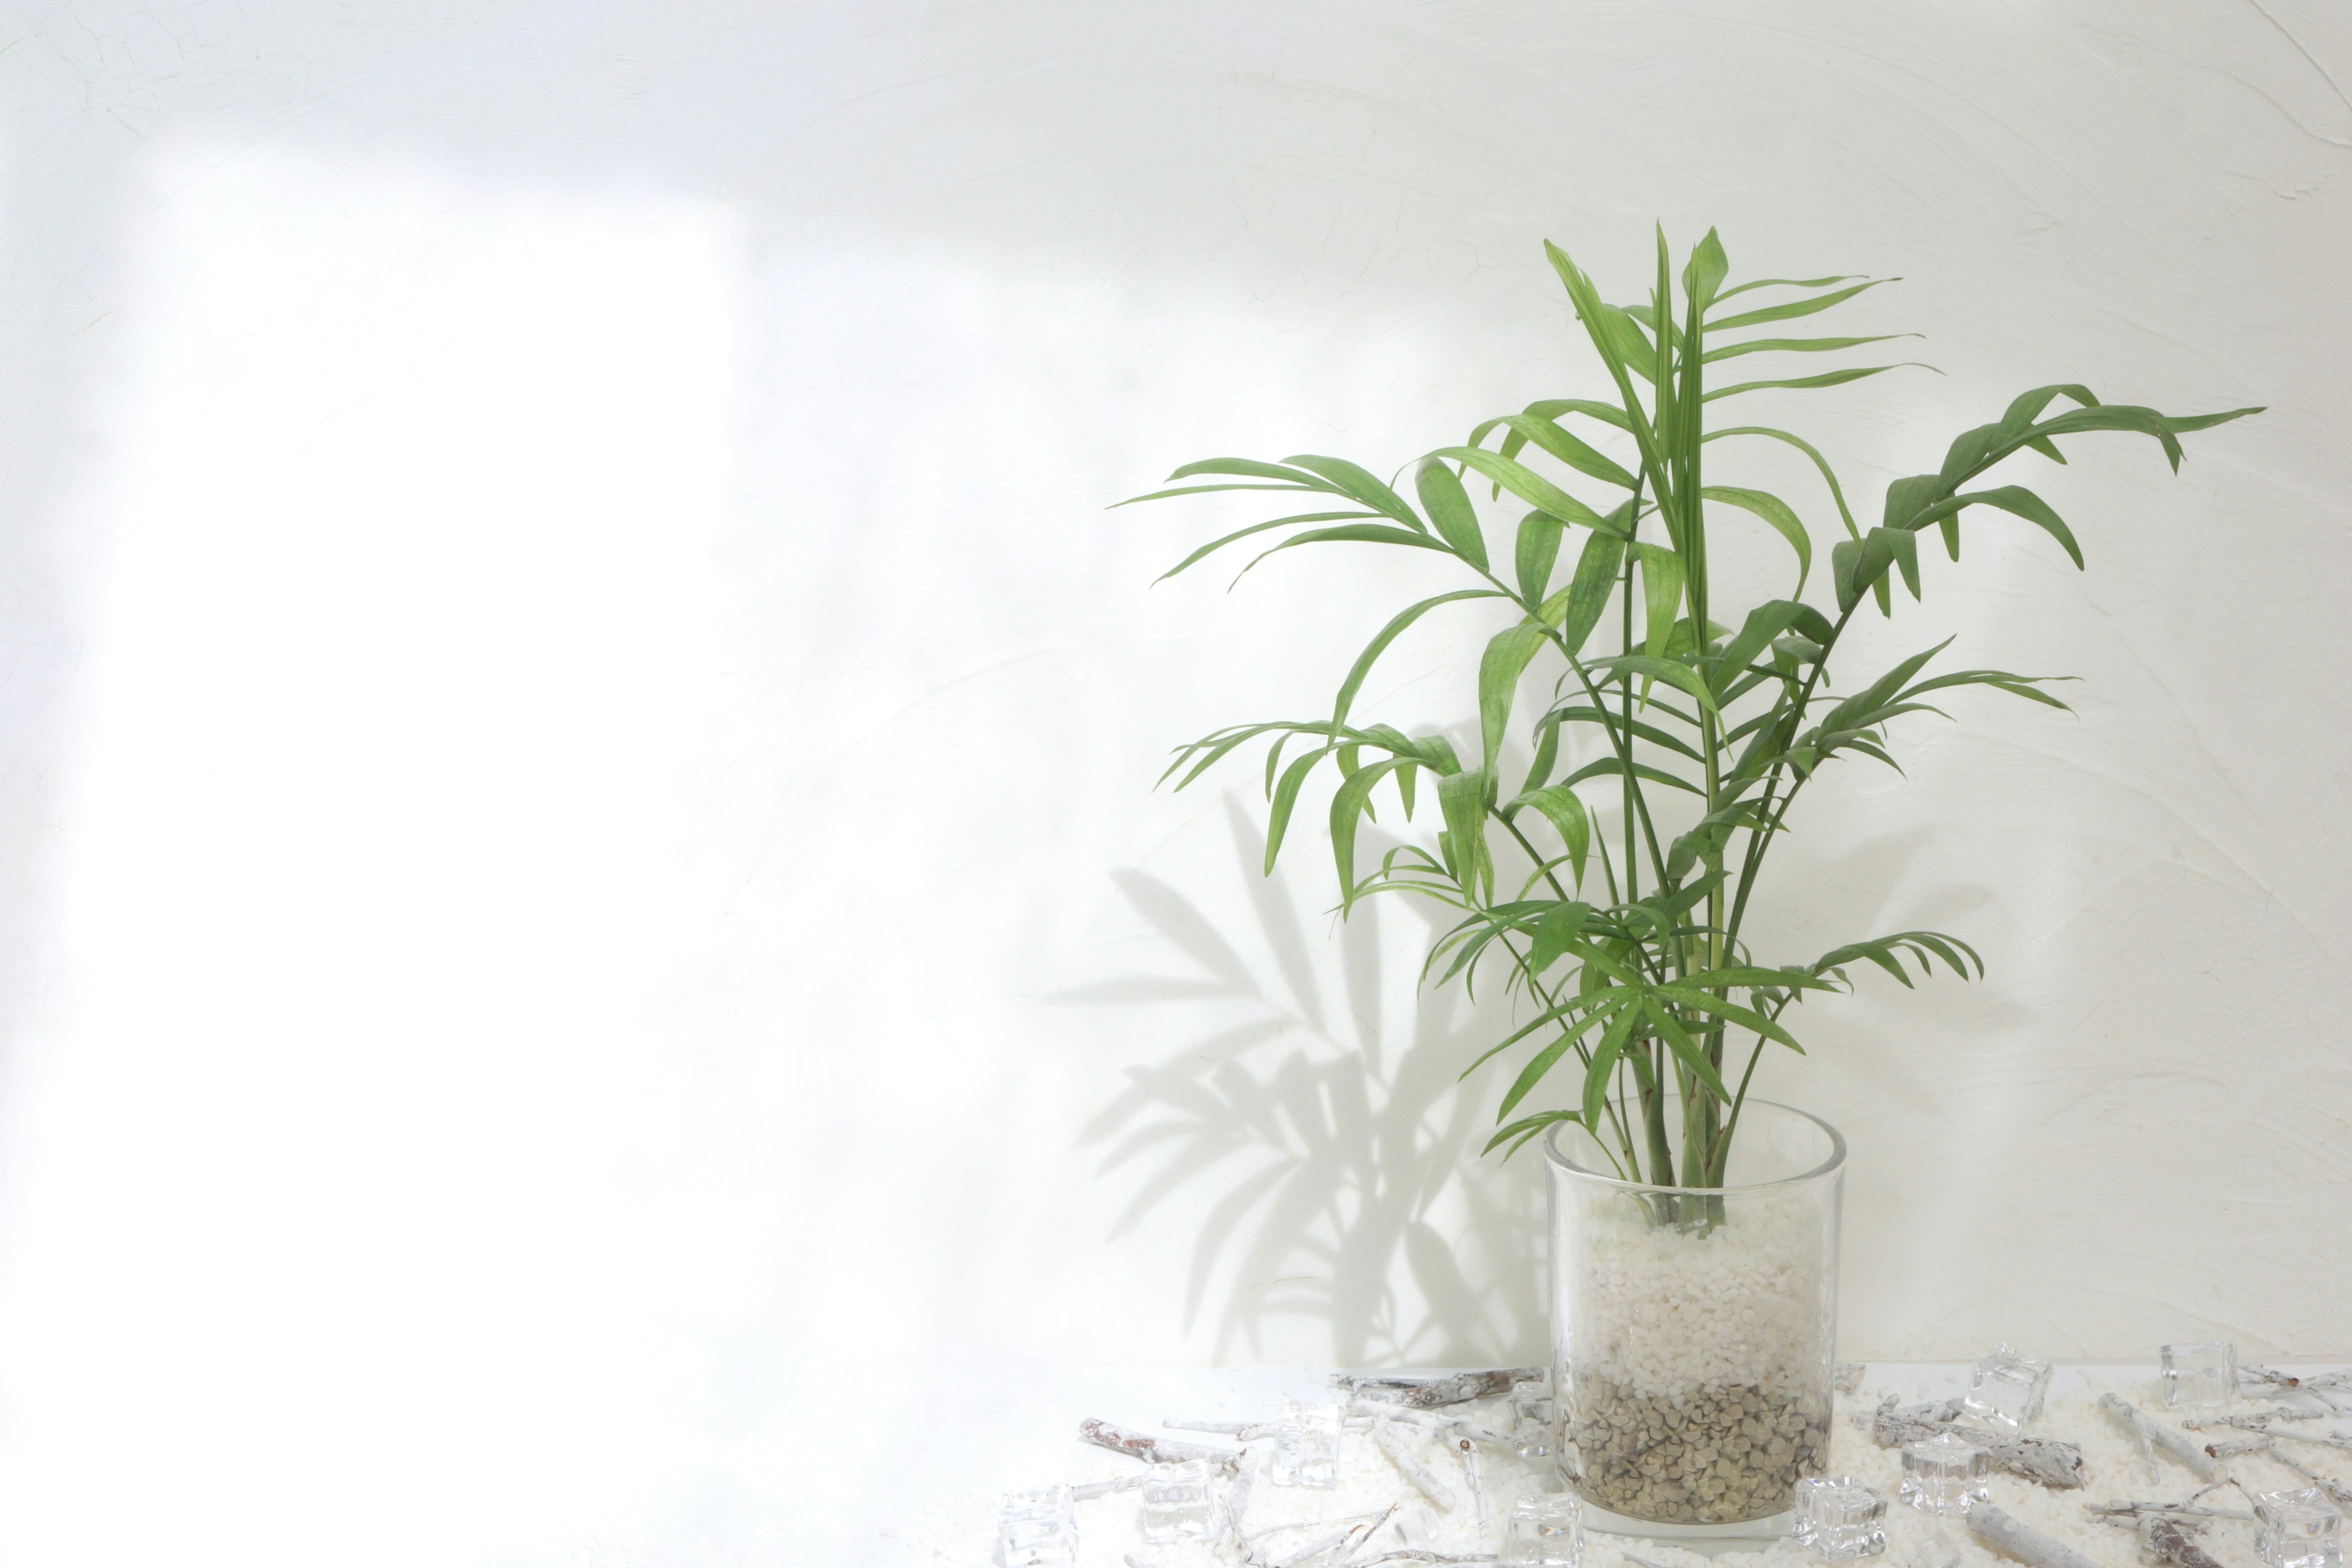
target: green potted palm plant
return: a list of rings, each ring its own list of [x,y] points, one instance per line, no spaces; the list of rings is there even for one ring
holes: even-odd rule
[[[1738,380],[1756,356],[1841,354],[1885,338],[1781,334],[1884,281],[1853,277],[1729,282],[1725,249],[1710,231],[1675,276],[1663,233],[1646,300],[1613,305],[1558,247],[1546,247],[1605,378],[1601,396],[1550,398],[1491,419],[1411,464],[1410,493],[1338,457],[1186,463],[1145,500],[1235,490],[1280,492],[1297,508],[1203,543],[1168,575],[1248,541],[1259,560],[1307,545],[1370,544],[1417,552],[1435,590],[1392,615],[1348,668],[1328,714],[1229,726],[1180,748],[1166,776],[1181,788],[1253,744],[1263,744],[1270,874],[1311,781],[1329,769],[1328,827],[1342,911],[1387,893],[1433,900],[1448,911],[1423,976],[1466,984],[1499,973],[1519,1014],[1483,1057],[1516,1059],[1489,1151],[1543,1139],[1553,1191],[1554,1365],[1570,1473],[1590,1504],[1651,1527],[1738,1527],[1786,1510],[1794,1481],[1826,1459],[1843,1141],[1825,1122],[1748,1093],[1764,1054],[1801,1048],[1790,1010],[1809,994],[1848,987],[1850,966],[1980,974],[1981,960],[1960,938],[1924,930],[1874,935],[1801,960],[1773,952],[1758,896],[1769,855],[1811,780],[1852,757],[1892,764],[1887,726],[1969,687],[2063,708],[2040,676],[1938,666],[1943,643],[1857,680],[1832,670],[1854,618],[1923,592],[1925,533],[1958,561],[1965,524],[1996,512],[2043,531],[2080,567],[2074,534],[2041,495],[1990,470],[2029,456],[2063,463],[2062,440],[2101,430],[2147,435],[2178,468],[2181,437],[2256,410],[2181,417],[2101,401],[2081,384],[2040,386],[1952,442],[1938,470],[1894,481],[1874,527],[1862,529],[1829,460],[1805,437],[1771,426],[1716,421],[1719,406],[1760,390],[1832,387],[1896,368],[1883,363]],[[1478,667],[1475,745],[1369,720],[1357,702],[1376,663],[1423,617],[1454,607],[1498,616]],[[1744,446],[1793,447],[1816,469],[1840,528],[1817,574],[1815,534],[1789,500],[1717,478]],[[1789,578],[1774,591],[1716,581],[1709,531],[1732,521],[1769,529],[1787,545]],[[1385,807],[1425,831],[1360,864],[1360,826]]]

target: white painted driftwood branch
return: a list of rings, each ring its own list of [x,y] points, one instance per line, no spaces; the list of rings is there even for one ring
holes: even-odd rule
[[[2102,1410],[2134,1436],[2145,1449],[2151,1444],[2189,1468],[2202,1481],[2217,1479],[2220,1470],[2214,1458],[2199,1443],[2185,1433],[2157,1423],[2115,1394],[2102,1394],[2096,1402]],[[2156,1479],[2151,1465],[2150,1479]]]
[[[1504,1396],[1515,1383],[1543,1377],[1545,1370],[1539,1367],[1517,1367],[1466,1372],[1438,1378],[1361,1376],[1339,1373],[1333,1382],[1360,1396],[1423,1409]]]
[[[1454,1494],[1436,1476],[1412,1456],[1392,1425],[1383,1422],[1375,1424],[1372,1432],[1373,1439],[1402,1474],[1442,1512],[1451,1511],[1454,1504]]]
[[[1874,1443],[1882,1448],[1895,1448],[1953,1430],[1986,1452],[1990,1465],[2046,1487],[2061,1489],[2077,1488],[2084,1484],[2084,1462],[2079,1448],[2074,1445],[2035,1438],[1999,1436],[1971,1428],[1957,1428],[1951,1425],[1961,1408],[1958,1400],[1899,1406],[1891,1394],[1874,1411],[1870,1428]]]
[[[1175,1463],[1199,1459],[1231,1468],[1237,1463],[1239,1452],[1153,1437],[1094,1418],[1087,1418],[1079,1424],[1079,1436],[1086,1441],[1151,1463]]]
[[[1988,1502],[1970,1505],[1966,1519],[1971,1531],[1997,1550],[2033,1568],[2101,1568],[2100,1564],[2024,1524]]]

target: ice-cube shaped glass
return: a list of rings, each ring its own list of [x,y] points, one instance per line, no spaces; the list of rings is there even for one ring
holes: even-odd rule
[[[1153,1465],[1142,1484],[1139,1520],[1139,1532],[1148,1542],[1160,1543],[1206,1539],[1212,1532],[1213,1490],[1215,1479],[1211,1464],[1203,1459]]]
[[[1515,1503],[1507,1524],[1500,1563],[1509,1568],[1575,1568],[1580,1560],[1583,1532],[1580,1501],[1575,1494],[1563,1492],[1523,1498]]]
[[[1969,1415],[2012,1435],[2037,1417],[2042,1410],[2053,1372],[2052,1363],[2021,1357],[2006,1344],[2000,1344],[1974,1365],[1969,1389],[1961,1403]]]
[[[2209,1407],[2226,1405],[2236,1397],[2237,1383],[2234,1347],[2231,1342],[2213,1341],[2164,1345],[2159,1350],[2164,1403],[2168,1408]]]
[[[1825,1562],[1840,1563],[1884,1552],[1886,1544],[1882,1522],[1888,1504],[1885,1496],[1853,1476],[1802,1478],[1795,1484],[1793,1537],[1797,1543]]]
[[[1066,1486],[1016,1491],[1006,1498],[1001,1512],[995,1561],[999,1568],[1074,1568],[1077,1561],[1076,1531],[1070,1491]]]
[[[1913,1508],[1941,1516],[1962,1516],[1972,1503],[1987,1500],[1987,1452],[1955,1434],[1948,1432],[1904,1447],[1902,1453],[1903,1479],[1900,1489],[1901,1501]]]
[[[1331,1489],[1337,1485],[1337,1463],[1340,1429],[1340,1412],[1337,1405],[1285,1402],[1268,1478],[1276,1486]]]
[[[2254,1501],[2258,1532],[2257,1552],[2268,1568],[2340,1568],[2343,1560],[2340,1535],[2342,1516],[2317,1488],[2305,1488],[2288,1490],[2255,1493]]]

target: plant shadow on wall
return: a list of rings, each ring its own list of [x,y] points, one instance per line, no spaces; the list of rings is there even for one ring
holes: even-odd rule
[[[1215,1352],[1261,1349],[1269,1322],[1287,1317],[1328,1322],[1330,1359],[1341,1365],[1457,1364],[1541,1356],[1544,1306],[1539,1278],[1541,1193],[1533,1161],[1482,1169],[1476,1156],[1488,1133],[1479,1086],[1456,1083],[1469,1045],[1503,1016],[1498,1001],[1459,1005],[1451,992],[1422,995],[1408,1034],[1392,1042],[1381,1015],[1386,976],[1378,914],[1360,909],[1330,943],[1310,931],[1284,879],[1261,876],[1265,837],[1232,799],[1225,804],[1240,882],[1248,891],[1257,927],[1246,947],[1271,959],[1269,984],[1182,891],[1138,869],[1114,874],[1123,899],[1190,971],[1124,976],[1060,994],[1063,1004],[1122,1006],[1231,1005],[1241,1016],[1149,1067],[1129,1068],[1130,1085],[1084,1130],[1083,1142],[1105,1148],[1104,1171],[1141,1173],[1114,1236],[1130,1233],[1170,1201],[1220,1182],[1192,1248],[1183,1311],[1187,1328],[1201,1320],[1221,1272],[1229,1281],[1215,1310]],[[1340,1008],[1328,1008],[1317,952],[1337,949]]]

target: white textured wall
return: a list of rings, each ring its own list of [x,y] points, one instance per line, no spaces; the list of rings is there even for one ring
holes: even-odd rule
[[[1084,1363],[1465,1362],[1536,1353],[1535,1170],[1474,1158],[1496,1086],[1451,1082],[1496,1018],[1413,990],[1424,925],[1402,907],[1336,933],[1317,844],[1261,882],[1251,789],[1153,795],[1163,748],[1228,720],[1311,710],[1415,579],[1377,555],[1147,586],[1224,511],[1101,512],[1190,457],[1331,450],[1385,469],[1528,399],[1596,388],[1539,242],[1567,242],[1622,297],[1641,284],[1654,218],[1681,242],[1719,224],[1739,274],[1899,273],[1848,315],[1857,330],[1919,330],[1942,376],[1890,377],[1775,408],[1830,448],[1865,506],[2021,387],[2063,378],[2174,410],[2270,404],[2272,414],[2198,439],[2177,481],[2146,442],[2087,441],[2046,483],[2092,557],[2077,576],[2045,540],[1991,525],[1874,647],[2082,677],[2074,720],[1987,697],[1905,734],[1906,780],[1854,766],[1811,798],[1754,934],[1775,959],[1891,926],[1942,925],[1978,943],[1993,977],[1809,1007],[1814,1057],[1766,1079],[1852,1138],[1846,1347],[1864,1358],[1967,1355],[1995,1337],[2060,1356],[2123,1356],[2212,1331],[2260,1351],[2352,1352],[2337,1244],[2352,1226],[2345,699],[2352,18],[2322,2],[1361,4],[187,4],[8,5],[0,16],[0,1556],[46,1564],[816,1561],[798,1502],[845,1529],[924,1391]],[[1480,632],[1465,620],[1390,664],[1366,707],[1405,724],[1461,719]],[[861,1405],[808,1391],[874,1368]]]

